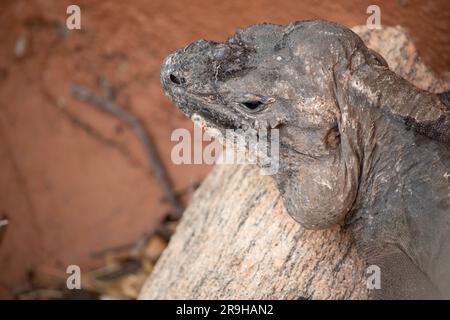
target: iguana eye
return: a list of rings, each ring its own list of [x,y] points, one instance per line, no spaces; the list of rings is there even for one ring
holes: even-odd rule
[[[246,109],[254,112],[260,110],[264,107],[265,107],[269,104],[273,103],[275,100],[274,98],[266,97],[258,95],[250,94],[245,94],[243,98],[240,103],[241,106]]]
[[[263,105],[264,105],[264,103],[260,101],[249,101],[247,102],[243,102],[242,105],[251,110],[254,110]]]

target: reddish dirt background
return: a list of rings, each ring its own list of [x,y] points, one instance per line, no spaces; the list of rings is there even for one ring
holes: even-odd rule
[[[71,97],[67,87],[73,83],[83,84],[102,94],[99,81],[107,81],[116,89],[118,102],[141,119],[156,142],[159,155],[163,159],[176,190],[186,203],[192,190],[205,176],[211,168],[201,165],[174,166],[170,160],[171,143],[170,136],[173,129],[181,127],[192,128],[191,123],[170,104],[161,91],[159,83],[159,65],[169,52],[199,38],[221,41],[237,29],[262,21],[283,24],[296,20],[321,18],[335,21],[350,27],[366,23],[366,7],[377,3],[381,8],[382,25],[403,25],[410,31],[426,63],[441,74],[450,70],[450,50],[449,39],[450,1],[301,1],[296,0],[282,1],[265,0],[257,1],[171,1],[167,0],[105,1],[75,1],[81,8],[82,30],[65,30],[66,7],[74,1],[49,1],[3,0],[0,8],[0,215],[8,217],[10,224],[0,237],[0,297],[11,297],[13,289],[25,280],[30,271],[46,273],[64,273],[67,265],[76,264],[85,270],[103,263],[92,255],[98,251],[136,241],[146,232],[157,227],[170,210],[146,160],[142,147],[130,130],[113,117]],[[17,41],[27,42],[26,50],[19,57],[14,53]]]

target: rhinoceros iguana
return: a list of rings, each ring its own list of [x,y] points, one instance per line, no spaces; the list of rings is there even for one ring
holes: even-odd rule
[[[201,40],[175,52],[166,58],[161,70],[161,82],[167,96],[189,117],[199,116],[211,127],[223,132],[227,129],[266,127],[280,129],[280,169],[274,176],[288,213],[306,229],[323,229],[339,223],[350,230],[359,252],[369,264],[379,266],[381,271],[381,290],[373,290],[375,298],[450,298],[450,111],[437,95],[420,90],[391,71],[382,57],[366,47],[357,35],[345,27],[327,21],[302,21],[283,26],[268,24],[258,24],[239,31],[223,43]]]

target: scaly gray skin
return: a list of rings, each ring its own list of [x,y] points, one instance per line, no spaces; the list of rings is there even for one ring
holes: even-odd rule
[[[207,125],[224,133],[224,129],[252,128],[259,129],[263,125],[280,130],[280,168],[275,178],[288,213],[307,229],[322,229],[339,223],[348,228],[356,241],[358,249],[368,263],[381,267],[381,290],[373,290],[374,298],[413,298],[450,297],[450,201],[448,176],[450,172],[450,111],[436,95],[418,89],[391,71],[380,56],[366,47],[358,36],[347,28],[326,21],[303,21],[284,26],[260,24],[238,31],[233,37],[222,43],[201,40],[191,44],[166,58],[161,71],[161,81],[167,96],[188,116],[200,115]]]

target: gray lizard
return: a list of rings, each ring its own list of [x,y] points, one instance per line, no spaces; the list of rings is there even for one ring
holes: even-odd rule
[[[258,128],[262,125],[280,130],[280,169],[274,176],[288,213],[307,229],[322,229],[338,224],[350,230],[359,251],[369,265],[378,265],[381,271],[381,289],[372,291],[375,298],[450,298],[450,111],[437,95],[418,89],[391,71],[382,57],[366,47],[357,35],[345,27],[327,21],[302,21],[283,26],[268,24],[258,24],[239,31],[223,43],[200,40],[168,56],[161,68],[161,82],[167,96],[189,117],[199,116],[211,127],[223,133],[227,129]]]

